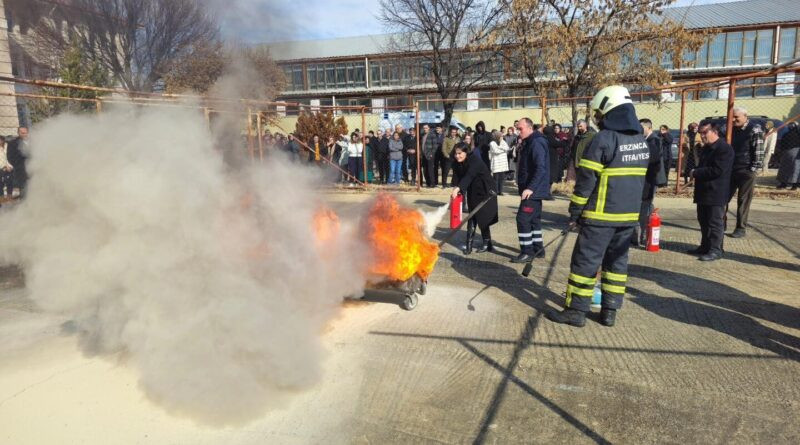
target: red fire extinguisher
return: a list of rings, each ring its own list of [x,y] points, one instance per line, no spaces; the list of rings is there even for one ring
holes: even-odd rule
[[[455,198],[451,198],[450,207],[450,228],[453,229],[458,228],[462,221],[462,215],[463,195],[459,194]]]
[[[652,213],[649,219],[648,229],[647,236],[647,243],[646,250],[652,252],[658,252],[659,250],[660,235],[661,219],[657,212],[659,211],[656,208]]]

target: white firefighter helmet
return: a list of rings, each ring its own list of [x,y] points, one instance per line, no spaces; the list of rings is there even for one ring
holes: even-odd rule
[[[597,92],[590,103],[590,107],[593,114],[599,113],[602,116],[612,109],[620,105],[627,103],[632,103],[629,91],[624,86],[618,85],[614,85],[603,88]]]

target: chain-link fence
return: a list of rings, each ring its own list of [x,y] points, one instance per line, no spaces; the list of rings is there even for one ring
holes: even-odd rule
[[[460,141],[482,122],[487,133],[496,130],[507,133],[517,120],[526,117],[538,124],[561,127],[555,136],[562,142],[560,178],[570,179],[570,160],[575,147],[576,121],[582,120],[593,126],[588,105],[590,97],[562,98],[535,96],[515,96],[501,92],[471,93],[464,98],[454,99],[451,128],[440,128],[444,117],[444,101],[422,97],[411,105],[387,105],[377,98],[371,104],[337,105],[319,105],[150,94],[131,94],[121,91],[1,77],[0,82],[0,134],[14,136],[19,125],[33,126],[64,113],[81,114],[99,113],[122,108],[176,107],[193,108],[203,115],[218,140],[219,150],[227,157],[258,162],[278,153],[320,170],[332,186],[367,187],[377,186],[399,190],[417,189],[423,186],[446,186],[452,183],[452,158],[448,157],[442,140],[453,127]],[[746,108],[750,116],[760,119],[780,138],[786,123],[800,116],[800,68],[794,67],[758,74],[676,84],[660,90],[630,87],[637,115],[651,120],[670,148],[667,153],[676,190],[680,191],[684,183],[684,174],[696,159],[696,133],[685,131],[693,124],[712,119],[728,124],[733,106]],[[387,147],[397,131],[403,146],[401,153],[393,155]],[[438,138],[439,149],[433,152],[424,135],[426,127]],[[401,161],[393,173],[392,157]]]

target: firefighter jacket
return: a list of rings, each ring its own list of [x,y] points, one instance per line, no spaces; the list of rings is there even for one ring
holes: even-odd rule
[[[520,196],[525,189],[531,190],[534,194],[529,198],[536,200],[551,199],[550,188],[549,158],[547,141],[544,135],[538,131],[534,131],[531,135],[520,141],[520,150],[518,156],[517,178],[518,190]]]
[[[650,160],[650,151],[632,105],[623,104],[609,111],[602,122],[601,129],[586,149],[578,165],[576,184],[569,209],[571,220],[582,219],[581,224],[605,226],[637,226],[646,174]]]
[[[764,132],[761,126],[757,123],[753,121],[748,121],[744,127],[733,127],[731,144],[735,154],[733,171],[746,170],[754,172],[762,166],[765,151],[764,148]]]

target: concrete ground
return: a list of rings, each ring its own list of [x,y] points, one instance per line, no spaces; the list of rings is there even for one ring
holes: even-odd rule
[[[414,311],[403,311],[387,295],[367,294],[367,302],[348,302],[324,336],[329,352],[324,382],[244,427],[213,428],[171,415],[141,396],[134,374],[115,358],[84,358],[73,337],[58,335],[57,324],[40,313],[25,299],[20,275],[12,269],[0,270],[0,339],[25,330],[27,341],[5,347],[12,352],[0,359],[0,443],[192,443],[566,443],[800,443],[800,220],[800,201],[757,199],[751,210],[752,227],[745,239],[726,239],[724,260],[705,264],[682,252],[700,241],[693,207],[687,198],[658,198],[663,220],[661,253],[631,250],[628,293],[616,327],[610,329],[591,321],[582,329],[554,324],[543,317],[543,311],[561,305],[575,234],[555,242],[527,279],[507,260],[516,253],[515,196],[500,198],[500,223],[492,228],[498,252],[463,256],[457,249],[463,234],[444,247],[427,291]],[[568,201],[562,198],[544,204],[545,241],[552,240],[565,223]],[[445,190],[403,195],[408,202],[428,210],[447,201]],[[329,196],[344,205],[366,199],[365,194],[342,193]]]

